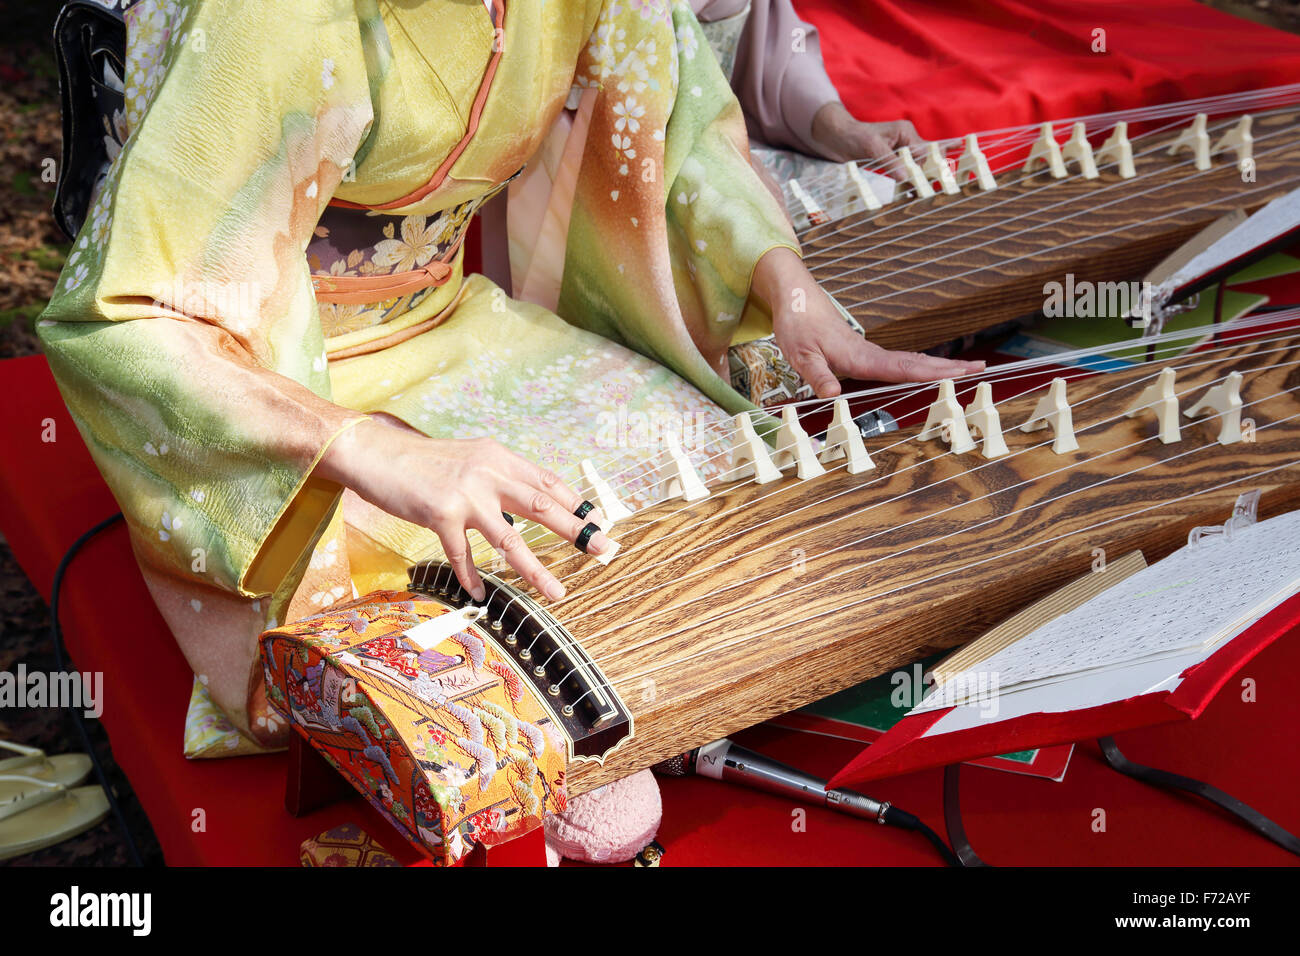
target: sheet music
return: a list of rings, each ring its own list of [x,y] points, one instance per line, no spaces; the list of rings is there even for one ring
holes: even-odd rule
[[[1067,676],[1181,654],[1199,648],[1206,648],[1236,634],[1300,589],[1300,510],[1223,534],[1206,537],[1129,577],[1087,603],[1043,625],[1023,639],[994,654],[936,688],[913,712],[920,712],[958,704]]]

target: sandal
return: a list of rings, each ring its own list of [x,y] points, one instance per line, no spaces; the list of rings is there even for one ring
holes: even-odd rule
[[[21,792],[0,804],[0,861],[27,854],[54,845],[81,833],[103,820],[110,810],[107,797],[100,786],[69,787],[57,782],[16,774],[0,775],[0,786],[15,786]]]
[[[16,752],[19,756],[0,760],[0,777],[17,774],[48,782],[58,783],[66,787],[74,787],[86,780],[92,770],[92,763],[88,755],[81,753],[62,754],[49,757],[39,748],[16,743],[11,741],[0,740],[0,749],[6,749]],[[30,785],[8,782],[0,782],[0,806],[7,804],[11,799],[31,789]]]

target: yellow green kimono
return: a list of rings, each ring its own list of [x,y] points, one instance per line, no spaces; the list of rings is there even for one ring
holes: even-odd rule
[[[749,168],[742,115],[686,4],[664,0],[392,0],[298,0],[292,3],[144,0],[128,12],[126,141],[90,211],[39,328],[55,377],[91,451],[126,514],[134,548],[153,596],[197,675],[196,702],[210,700],[261,745],[281,742],[285,731],[268,708],[255,650],[260,632],[377,587],[401,585],[405,565],[437,548],[433,533],[387,516],[312,472],[330,441],[370,413],[387,413],[437,438],[491,436],[582,486],[578,463],[589,458],[627,500],[653,496],[652,441],[658,427],[695,426],[692,454],[706,474],[720,466],[718,435],[703,429],[748,406],[726,382],[725,352],[745,308],[753,266],[768,249],[796,245],[783,214]],[[559,162],[549,209],[566,257],[555,312],[512,300],[482,276],[463,276],[461,245],[475,209],[528,164],[568,100],[582,105]]]

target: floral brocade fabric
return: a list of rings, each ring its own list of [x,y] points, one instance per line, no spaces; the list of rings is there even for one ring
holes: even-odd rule
[[[266,633],[262,641],[269,701],[281,714],[411,842],[423,848],[437,864],[458,863],[476,845],[502,843],[540,825],[542,814],[565,809],[566,741],[528,683],[492,645],[468,629],[424,650],[404,637],[406,630],[446,612],[443,606],[409,591],[379,592]]]

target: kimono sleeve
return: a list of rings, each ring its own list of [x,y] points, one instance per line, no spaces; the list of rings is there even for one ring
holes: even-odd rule
[[[632,6],[610,1],[601,6],[596,29],[579,59],[576,83],[590,92],[590,122],[568,227],[564,272],[557,312],[568,321],[625,344],[663,363],[731,412],[753,408],[726,380],[726,353],[749,302],[754,267],[765,253],[776,247],[799,248],[783,211],[752,169],[742,112],[687,3],[652,0]]]
[[[703,311],[703,319],[725,348],[747,303],[754,266],[767,251],[779,247],[801,251],[784,212],[753,170],[741,105],[711,53],[701,28],[689,6],[683,3],[673,6],[677,56],[676,98],[666,127],[664,164],[669,185],[665,200],[670,241]],[[682,270],[678,272],[679,298],[686,298]]]
[[[363,417],[331,402],[323,339],[304,251],[311,231],[369,129],[373,113],[356,9],[344,0],[299,0],[293,4],[202,2],[136,5],[128,16],[126,119],[130,133],[90,211],[38,327],[53,373],[92,455],[124,511],[141,562],[251,597],[274,592],[300,562],[331,516],[341,489],[312,476],[313,468],[332,440]]]
[[[742,33],[732,76],[732,83],[755,137],[769,145],[789,148],[815,156],[824,156],[824,149],[813,139],[812,126],[817,112],[828,103],[841,101],[839,95],[826,73],[817,28],[799,18],[790,0],[771,0],[755,5]]]

